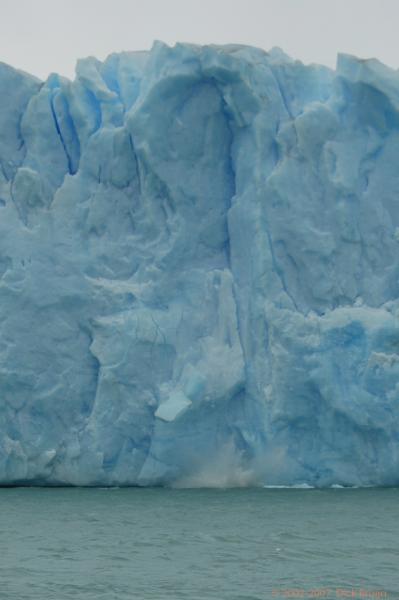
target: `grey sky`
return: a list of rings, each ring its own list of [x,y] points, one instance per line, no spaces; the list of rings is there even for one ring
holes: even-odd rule
[[[0,0],[1,13],[0,26],[0,60],[44,78],[53,70],[72,78],[76,58],[93,55],[102,60],[113,51],[149,49],[156,38],[172,45],[177,41],[201,43],[245,43],[268,49],[276,45],[292,56],[306,62],[317,62],[334,67],[338,50],[364,57],[375,57],[395,68],[399,68],[399,0],[174,0]]]

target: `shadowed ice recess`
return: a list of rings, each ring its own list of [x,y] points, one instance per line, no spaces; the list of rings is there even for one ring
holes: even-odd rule
[[[336,71],[295,61],[276,48],[269,52],[242,46],[155,45],[151,51],[113,54],[102,63],[92,57],[78,62],[74,82],[52,73],[45,83],[1,63],[0,68],[0,484],[229,486],[266,485],[350,486],[399,485],[399,73],[377,62],[339,55]]]

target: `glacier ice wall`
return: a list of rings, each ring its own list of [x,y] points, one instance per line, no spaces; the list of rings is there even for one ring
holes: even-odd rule
[[[0,68],[0,484],[143,485],[207,485],[292,484],[391,485],[399,482],[399,73],[377,62],[340,55],[336,71],[294,61],[277,49],[267,52],[242,46],[204,47],[156,43],[150,52],[114,54],[102,63],[92,57],[78,62],[74,82],[53,74],[44,83],[1,63]]]

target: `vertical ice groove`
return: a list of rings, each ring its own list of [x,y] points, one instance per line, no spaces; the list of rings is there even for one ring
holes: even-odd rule
[[[66,156],[68,165],[68,170],[69,174],[74,174],[74,170],[72,166],[72,161],[70,156],[64,139],[60,128],[55,110],[54,105],[54,98],[53,93],[50,100],[50,105],[55,127],[56,129]]]
[[[275,255],[272,238],[271,239],[270,229],[267,223],[267,219],[265,219],[265,229],[269,245],[273,266],[274,271],[277,275],[281,283],[282,288],[289,299],[291,301],[294,308],[297,312],[300,312],[297,304],[293,296],[289,291],[287,285],[285,281],[285,277],[283,271],[279,266],[276,260]]]
[[[240,342],[240,346],[244,361],[244,367],[247,372],[247,361],[245,348],[242,337],[242,330],[238,296],[236,292],[236,283],[234,275],[234,270],[231,259],[231,234],[228,219],[228,215],[232,205],[232,199],[235,198],[237,189],[236,186],[236,173],[234,165],[234,159],[232,154],[232,150],[234,142],[234,131],[231,122],[231,118],[227,110],[228,105],[223,95],[223,89],[218,90],[221,95],[222,108],[230,136],[228,153],[229,151],[229,168],[232,176],[233,184],[233,189],[226,210],[225,216],[228,242],[228,246],[226,250],[226,255],[228,268],[232,276],[232,290],[235,306],[235,311],[238,335]]]
[[[291,120],[294,118],[288,102],[286,96],[286,94],[280,82],[279,77],[277,72],[276,74],[276,68],[272,66],[270,66],[270,70],[273,75],[275,81],[277,85],[282,102],[283,105],[286,112],[286,113]]]

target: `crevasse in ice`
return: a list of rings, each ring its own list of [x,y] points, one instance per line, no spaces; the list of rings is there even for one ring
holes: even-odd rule
[[[44,83],[1,63],[0,74],[0,483],[99,485],[386,485],[399,483],[399,73],[377,62],[339,55],[336,71],[294,61],[277,49],[267,52],[243,46],[156,45],[148,52],[114,54],[103,62],[90,58],[78,62],[74,82],[53,74]]]

